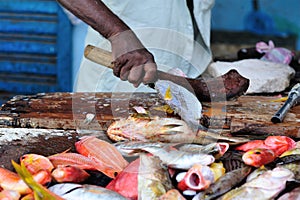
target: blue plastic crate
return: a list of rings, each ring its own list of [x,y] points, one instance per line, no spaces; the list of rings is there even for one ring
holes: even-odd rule
[[[71,74],[72,70],[72,26],[59,4],[54,0],[0,0],[0,91],[13,92],[19,94],[31,94],[41,92],[64,92],[72,90]]]

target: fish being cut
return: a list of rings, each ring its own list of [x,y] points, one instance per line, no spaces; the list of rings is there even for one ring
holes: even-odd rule
[[[133,141],[156,142],[179,143],[186,143],[209,144],[215,142],[219,140],[233,144],[237,144],[244,143],[249,141],[249,139],[238,137],[232,137],[224,136],[216,132],[209,131],[202,127],[198,127],[198,131],[193,131],[183,120],[172,118],[162,118],[158,117],[148,118],[143,118],[129,117],[120,119],[114,122],[108,127],[107,132],[108,137],[112,140],[116,142],[121,141]]]

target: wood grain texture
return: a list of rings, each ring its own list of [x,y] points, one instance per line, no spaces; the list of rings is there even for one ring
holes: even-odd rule
[[[285,102],[274,102],[274,100],[278,99],[277,97],[263,96],[241,96],[238,100],[234,101],[229,101],[225,103],[216,103],[212,106],[213,105],[204,105],[204,115],[209,116],[211,121],[221,121],[226,122],[225,127],[229,128],[231,134],[236,135],[243,135],[247,134],[252,135],[286,135],[297,138],[300,138],[300,106],[296,106],[292,108],[285,118],[283,123],[274,124],[271,122],[271,118],[280,108]],[[212,110],[214,110],[212,115]]]
[[[40,94],[28,96],[17,96],[2,106],[0,113],[0,127],[13,127],[36,128],[61,129],[69,129],[96,130],[101,131],[106,130],[112,121],[122,117],[126,117],[135,112],[133,107],[137,106],[141,106],[149,111],[150,115],[163,117],[168,116],[176,117],[176,115],[161,111],[162,107],[166,105],[163,100],[159,98],[156,94],[132,93],[57,93],[49,93],[47,94]]]
[[[131,93],[50,93],[28,96],[17,96],[3,105],[0,114],[0,127],[12,127],[35,128],[74,130],[81,132],[105,132],[108,126],[115,120],[119,118],[125,118],[134,113],[134,106],[140,106],[144,108],[149,112],[151,116],[170,117],[174,117],[178,118],[179,116],[173,113],[167,113],[161,109],[166,105],[163,100],[159,98],[157,94]],[[282,106],[284,102],[273,102],[278,97],[256,96],[243,96],[235,100],[223,102],[203,103],[203,114],[202,123],[210,128],[241,135],[245,134],[262,135],[266,134],[287,135],[300,138],[300,105],[292,108],[282,123],[277,124],[273,124],[270,120],[274,113]]]

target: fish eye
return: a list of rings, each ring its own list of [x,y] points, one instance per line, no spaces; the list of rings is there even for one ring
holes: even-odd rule
[[[114,172],[114,176],[115,178],[118,174],[118,172]]]
[[[258,154],[258,155],[262,153],[258,151],[257,151],[253,154]]]

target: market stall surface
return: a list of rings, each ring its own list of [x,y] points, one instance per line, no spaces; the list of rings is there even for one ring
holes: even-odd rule
[[[4,104],[1,109],[0,114],[0,148],[1,152],[0,161],[2,167],[12,170],[11,160],[18,161],[22,155],[29,153],[35,153],[47,156],[62,152],[68,149],[75,152],[74,144],[83,136],[92,135],[102,140],[112,142],[107,136],[106,132],[109,126],[115,121],[129,116],[135,114],[137,107],[142,107],[147,111],[149,116],[157,116],[161,118],[172,118],[181,119],[178,115],[170,110],[163,100],[158,97],[157,94],[129,93],[50,93],[46,94],[39,94],[27,96],[17,96]],[[300,106],[296,106],[292,108],[282,123],[273,124],[270,119],[278,109],[282,106],[284,102],[278,100],[279,96],[242,96],[235,100],[225,102],[203,103],[203,117],[201,120],[202,125],[216,131],[225,136],[241,136],[255,139],[260,139],[272,135],[283,135],[292,138],[296,141],[300,139]]]

